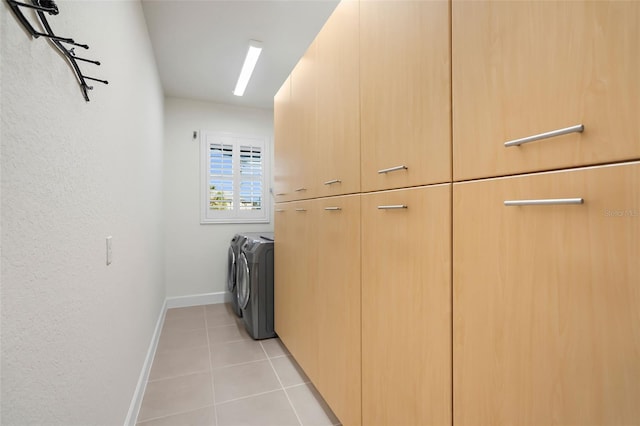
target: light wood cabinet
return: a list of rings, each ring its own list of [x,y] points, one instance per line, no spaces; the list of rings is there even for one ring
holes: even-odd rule
[[[277,333],[345,426],[430,425],[468,426],[629,425],[640,422],[640,152],[640,1],[465,1],[346,1],[340,4],[275,98],[276,169],[276,277],[275,322]],[[578,125],[582,129],[506,148],[503,143]]]
[[[449,1],[360,1],[360,3],[360,74],[361,140],[361,185],[363,192],[451,181],[450,22]],[[385,169],[394,169],[385,173]]]
[[[295,274],[291,259],[295,258],[298,243],[294,236],[295,229],[293,221],[296,215],[291,203],[279,203],[275,205],[274,220],[274,326],[275,330],[283,342],[288,341],[295,337],[296,315],[294,309],[298,295],[294,286]]]
[[[358,81],[359,63],[358,42],[359,38],[359,2],[351,0],[344,0],[337,7],[317,37],[317,74],[318,82],[317,105],[317,172],[318,197],[360,192],[360,140],[359,87]]]
[[[451,184],[391,191],[362,195],[362,396],[363,424],[369,426],[380,425],[451,425]]]
[[[314,40],[291,73],[291,94],[292,140],[289,145],[293,160],[291,168],[293,172],[292,182],[293,200],[313,198],[317,195],[318,187],[316,173],[318,165],[316,160],[317,156],[317,75],[318,71],[317,60],[317,42]]]
[[[640,417],[640,244],[640,162],[456,184],[453,191],[454,379],[454,425],[627,425],[638,424]],[[558,199],[571,197],[582,198],[584,204],[505,206],[504,200]]]
[[[317,244],[316,219],[317,209],[313,207],[316,200],[307,200],[287,203],[281,203],[276,206],[274,256],[275,267],[274,286],[274,319],[275,331],[312,381],[317,381],[318,333],[316,300],[318,296],[317,263],[318,248]]]
[[[452,13],[454,181],[635,159],[640,159],[640,53],[640,1],[475,1],[453,0]],[[517,146],[505,147],[505,142],[581,124],[585,131],[546,139]]]
[[[275,331],[345,426],[361,425],[361,377],[359,365],[361,357],[360,266],[360,195],[351,195],[277,204],[275,222]]]
[[[273,286],[274,298],[273,303],[274,319],[274,328],[281,340],[295,347],[296,329],[296,305],[295,301],[299,298],[298,289],[295,285],[296,273],[292,261],[300,250],[299,240],[295,238],[295,232],[301,230],[302,223],[293,222],[297,216],[292,203],[277,203],[274,210],[274,275]]]
[[[293,198],[292,180],[297,159],[292,156],[293,151],[292,148],[293,135],[292,128],[294,122],[291,115],[291,88],[290,77],[288,77],[274,97],[274,157],[276,160],[274,166],[274,192],[276,202],[287,201]]]
[[[317,309],[318,339],[318,378],[315,384],[319,391],[344,426],[361,425],[361,373],[359,368],[361,357],[361,316],[360,305],[361,301],[360,250],[360,195],[350,195],[317,200],[315,205],[318,210],[316,214],[318,224],[314,228],[317,234],[318,252],[318,264],[317,271],[318,289],[314,303]]]

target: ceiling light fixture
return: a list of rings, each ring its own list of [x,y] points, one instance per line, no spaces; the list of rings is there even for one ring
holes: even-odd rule
[[[243,65],[235,88],[233,94],[237,96],[243,96],[244,92],[253,72],[254,68],[262,50],[262,43],[254,40],[250,40],[248,51]]]

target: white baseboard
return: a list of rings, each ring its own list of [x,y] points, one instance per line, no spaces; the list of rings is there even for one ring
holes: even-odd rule
[[[196,306],[214,304],[224,303],[231,300],[227,300],[230,295],[228,292],[222,291],[224,292],[209,293],[185,296],[173,297],[168,297],[166,301],[167,305],[167,308],[172,308]]]
[[[125,422],[125,426],[135,426],[136,421],[140,410],[148,379],[153,362],[164,321],[167,308],[167,300],[165,300],[161,309],[145,360],[132,400]]]

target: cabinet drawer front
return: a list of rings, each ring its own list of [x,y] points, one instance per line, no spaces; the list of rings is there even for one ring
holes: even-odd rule
[[[450,17],[448,1],[361,1],[360,6],[360,89],[361,124],[361,185],[364,192],[376,190],[451,182],[450,79]],[[377,172],[399,166],[406,168],[386,173]]]
[[[453,194],[454,376],[454,425],[611,425],[636,424],[640,416],[640,260],[640,162],[455,184]]]
[[[450,208],[451,184],[420,188],[382,192],[362,196],[362,379],[363,425],[451,425],[451,325],[450,272],[451,212]]]
[[[454,181],[636,159],[640,159],[640,54],[640,1],[476,1],[453,0],[452,9],[452,30],[454,161]],[[505,147],[503,143],[570,127],[583,124],[584,131],[546,138],[522,145]]]

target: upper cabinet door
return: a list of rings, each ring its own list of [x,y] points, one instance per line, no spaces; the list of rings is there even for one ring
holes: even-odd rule
[[[360,118],[358,73],[359,65],[358,39],[359,33],[359,2],[351,0],[344,0],[337,7],[317,37],[317,63],[318,71],[317,120],[318,168],[317,172],[318,196],[324,196],[360,192]]]
[[[291,113],[291,100],[290,79],[288,77],[274,97],[274,156],[277,160],[274,165],[274,185],[276,202],[278,202],[292,199],[292,183],[293,167],[291,155],[292,126]]]
[[[360,6],[360,40],[361,162],[362,191],[369,191],[451,181],[450,80],[450,22],[449,1],[361,1]]]
[[[315,175],[317,166],[317,151],[316,147],[317,133],[317,117],[316,113],[317,93],[317,74],[318,70],[317,57],[317,43],[314,41],[297,64],[290,75],[291,83],[291,98],[292,140],[289,145],[293,174],[292,182],[293,200],[315,198],[317,190],[317,180]]]
[[[468,1],[454,0],[452,8],[454,171],[454,181],[640,158],[640,16],[640,1]],[[584,126],[584,131],[565,134],[551,133],[549,137],[520,145],[504,146],[508,142],[580,125]]]

